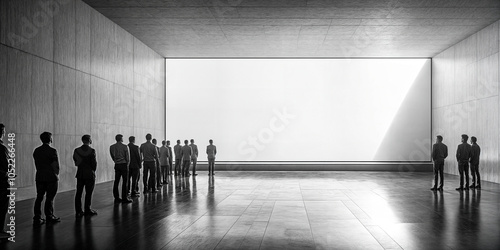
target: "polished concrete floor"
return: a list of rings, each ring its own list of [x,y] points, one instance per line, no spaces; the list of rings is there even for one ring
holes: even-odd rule
[[[201,171],[197,177],[175,178],[158,193],[143,195],[130,204],[114,204],[112,196],[112,182],[97,185],[92,206],[100,212],[98,216],[76,219],[74,212],[74,191],[60,193],[56,198],[56,215],[61,217],[62,222],[51,225],[32,226],[32,199],[16,203],[16,242],[0,242],[0,249],[229,249],[500,249],[500,184],[482,182],[483,189],[460,192],[454,190],[458,183],[457,176],[445,175],[445,190],[441,192],[430,192],[432,173],[368,172],[217,172],[215,177],[211,178]]]

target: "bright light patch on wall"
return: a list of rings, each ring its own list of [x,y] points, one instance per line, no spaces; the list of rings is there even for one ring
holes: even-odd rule
[[[430,60],[426,59],[167,59],[167,136],[170,141],[194,139],[202,150],[211,138],[218,147],[218,161],[413,161],[408,156],[415,152],[410,144],[403,152],[382,146],[388,144],[400,149],[398,142],[402,138],[387,138],[392,129],[410,137],[408,141],[428,140],[430,135]],[[415,117],[421,121],[429,122],[425,129],[405,128]],[[418,101],[417,105],[411,102],[411,111],[402,115],[400,110],[408,108],[405,104],[409,99]],[[413,96],[412,91],[419,96]]]

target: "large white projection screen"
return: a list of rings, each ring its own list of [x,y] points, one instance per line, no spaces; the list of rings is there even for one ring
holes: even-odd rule
[[[209,139],[213,139],[218,150],[217,161],[248,162],[385,162],[389,161],[420,162],[430,161],[431,111],[431,59],[167,59],[167,137],[174,145],[176,140],[194,139],[200,150],[200,160],[206,159],[205,149]]]

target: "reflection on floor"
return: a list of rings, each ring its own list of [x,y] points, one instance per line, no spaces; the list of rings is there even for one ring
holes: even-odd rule
[[[217,172],[213,179],[201,172],[194,178],[175,178],[158,193],[143,195],[130,204],[113,204],[111,182],[99,184],[94,195],[93,207],[99,211],[99,216],[76,219],[74,212],[74,191],[59,194],[56,198],[56,214],[62,218],[62,223],[33,227],[31,220],[33,199],[16,203],[16,242],[0,243],[0,249],[61,249],[273,249],[281,248],[294,249],[500,249],[500,184],[483,182],[481,191],[458,192],[454,190],[458,183],[458,177],[445,175],[445,192],[430,192],[432,173],[364,172]]]

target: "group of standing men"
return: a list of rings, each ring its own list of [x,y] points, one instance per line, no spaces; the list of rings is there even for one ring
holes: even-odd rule
[[[54,200],[58,190],[59,172],[59,157],[56,149],[51,146],[53,140],[51,132],[44,132],[39,136],[42,144],[34,150],[33,156],[36,170],[36,174],[35,178],[37,195],[34,206],[34,215],[33,220],[35,225],[45,223],[43,222],[54,223],[59,222],[61,218],[54,216]],[[91,209],[91,199],[95,184],[97,166],[96,151],[91,146],[92,140],[90,135],[86,134],[81,137],[82,145],[73,151],[73,159],[74,163],[77,168],[76,176],[77,182],[75,198],[75,209],[77,218],[82,217],[85,215],[90,216],[97,215],[97,211]],[[42,218],[41,209],[41,204],[45,196],[45,200],[44,207],[45,219]],[[82,204],[81,199],[85,188],[85,200],[84,209],[82,209]]]
[[[36,187],[36,197],[34,205],[34,214],[33,221],[35,225],[46,223],[56,223],[60,221],[60,218],[54,215],[54,200],[58,189],[59,173],[60,169],[58,151],[51,146],[53,140],[51,132],[44,132],[39,136],[42,144],[34,150],[33,155],[36,171],[35,177]],[[91,198],[95,184],[97,163],[95,150],[89,146],[92,142],[90,135],[83,135],[81,139],[83,143],[81,147],[74,149],[73,158],[77,170],[76,175],[77,183],[75,199],[75,208],[77,217],[97,215],[97,212],[91,208]],[[7,196],[10,185],[8,178],[9,166],[14,160],[11,156],[15,151],[8,150],[2,141],[6,130],[4,125],[0,123],[0,223],[2,223],[0,234],[0,239],[6,236],[3,230],[7,210],[8,198]],[[81,200],[84,188],[86,190],[84,210],[82,208]],[[45,217],[43,219],[41,208],[44,197],[45,199],[44,209]]]
[[[113,194],[116,201],[127,203],[133,202],[130,198],[139,196],[139,188],[140,168],[144,166],[143,172],[144,192],[156,192],[158,187],[168,183],[168,175],[172,175],[173,160],[174,156],[169,141],[163,141],[161,147],[156,147],[156,140],[152,138],[151,134],[146,134],[146,142],[140,146],[135,145],[135,137],[130,135],[128,145],[123,144],[123,135],[119,134],[115,136],[116,143],[110,146],[110,155],[115,164],[115,179],[113,187]],[[51,146],[53,140],[51,132],[44,132],[39,136],[42,144],[34,150],[33,155],[36,171],[35,178],[37,195],[35,200],[33,221],[36,226],[45,223],[57,223],[61,218],[54,216],[54,200],[57,193],[60,169],[58,151]],[[97,162],[96,151],[91,147],[92,139],[90,135],[86,134],[81,137],[82,145],[73,151],[73,157],[74,163],[77,168],[76,175],[76,187],[75,204],[76,218],[97,215],[97,211],[91,208],[91,201],[96,179]],[[10,236],[4,229],[9,200],[9,190],[11,186],[9,182],[10,165],[13,160],[10,156],[12,152],[4,145],[3,138],[6,132],[5,126],[0,123],[0,224],[0,239]],[[176,151],[180,143],[179,139],[175,154],[176,166],[182,161],[183,165],[182,171],[176,167],[175,175],[189,176],[189,162],[193,161],[193,175],[196,175],[196,164],[199,150],[192,139],[190,145],[186,144],[181,151]],[[209,164],[209,175],[213,173],[216,148],[211,139],[207,148]],[[82,200],[83,190],[85,190],[85,203],[82,210]],[[121,199],[118,190],[120,180],[122,180]],[[42,203],[45,198],[44,210],[45,218],[42,217]]]
[[[455,189],[459,191],[473,189],[481,189],[480,180],[479,165],[481,149],[477,143],[477,138],[473,136],[471,139],[472,145],[468,144],[468,135],[464,134],[460,137],[462,143],[458,145],[456,153],[456,158],[458,162],[458,167],[460,178],[460,186]],[[442,191],[444,183],[443,177],[444,177],[443,171],[445,158],[448,156],[448,151],[447,147],[443,142],[443,137],[439,134],[436,138],[436,142],[433,146],[432,151],[432,158],[434,162],[434,186],[430,189],[437,192],[437,190]],[[469,162],[472,176],[472,183],[469,187]],[[438,178],[440,178],[440,182],[438,187]],[[465,186],[464,183],[464,178],[465,180]]]
[[[192,171],[193,176],[196,176],[196,169],[198,156],[199,154],[197,145],[194,144],[194,140],[192,138],[189,145],[188,139],[184,141],[184,146],[181,146],[181,141],[177,139],[177,143],[174,147],[175,157],[175,163],[174,172],[175,176],[181,175],[185,177],[190,176],[189,171],[191,161],[193,166]],[[208,159],[209,167],[208,171],[210,175],[214,175],[214,166],[215,156],[217,152],[216,147],[213,143],[213,140],[209,139],[209,144],[206,151]]]
[[[193,166],[192,171],[193,176],[196,176],[196,169],[198,154],[198,147],[191,138],[191,144],[188,144],[188,140],[184,140],[185,146],[180,146],[180,140],[177,140],[177,145],[174,146],[173,153],[170,145],[170,141],[163,140],[161,147],[156,146],[157,142],[150,133],[146,135],[146,142],[140,145],[140,147],[135,145],[135,136],[129,137],[129,145],[123,144],[123,135],[119,134],[115,137],[116,143],[110,146],[110,154],[115,164],[115,179],[113,189],[113,194],[116,202],[130,203],[133,200],[129,197],[135,197],[139,196],[139,185],[141,162],[143,167],[143,182],[144,188],[143,193],[146,194],[150,192],[155,193],[164,184],[168,184],[168,176],[172,175],[185,177],[190,176],[189,172],[191,161]],[[216,148],[211,139],[207,148],[207,152],[209,163],[209,175],[214,174],[214,164],[216,152]],[[122,194],[120,199],[118,186],[122,179]],[[175,153],[175,167],[172,171],[174,155]]]

